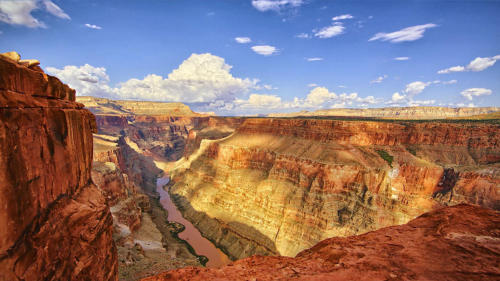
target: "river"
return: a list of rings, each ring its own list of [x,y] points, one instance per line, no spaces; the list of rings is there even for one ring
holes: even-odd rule
[[[163,186],[169,182],[169,176],[165,176],[157,179],[157,191],[160,196],[160,202],[165,210],[166,209],[168,213],[168,221],[173,222],[177,222],[185,226],[185,230],[178,234],[178,237],[188,242],[194,249],[198,255],[202,255],[208,257],[207,267],[218,267],[227,264],[231,261],[225,254],[207,239],[203,237],[197,228],[192,225],[192,223],[185,219],[172,201],[168,192],[164,190]]]

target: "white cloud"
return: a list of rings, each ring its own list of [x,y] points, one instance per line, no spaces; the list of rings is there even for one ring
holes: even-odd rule
[[[436,73],[441,74],[446,74],[454,72],[459,72],[472,71],[477,72],[482,71],[492,66],[496,63],[496,61],[500,59],[500,55],[496,55],[498,56],[488,57],[477,57],[473,60],[466,66],[456,66],[450,67],[446,69],[440,70]]]
[[[401,95],[399,92],[395,92],[392,96],[390,103],[396,103],[396,104],[401,102],[405,100],[406,99],[406,95]]]
[[[305,100],[305,102],[309,105],[313,106],[318,106],[326,102],[333,100],[337,98],[337,95],[334,93],[329,91],[327,88],[323,87],[316,87],[310,91]]]
[[[488,57],[484,58],[478,57],[471,61],[467,67],[468,70],[477,72],[480,71],[485,70],[485,69],[494,65],[497,59],[494,58],[499,56],[494,56],[496,57]]]
[[[428,24],[413,26],[402,29],[401,30],[389,33],[383,33],[383,32],[375,34],[374,36],[369,39],[369,41],[379,40],[384,41],[388,41],[392,43],[396,43],[408,41],[414,41],[422,38],[426,30],[426,29],[436,27],[437,25],[432,23],[428,23]]]
[[[93,96],[113,98],[118,98],[118,90],[109,86],[110,79],[104,67],[94,67],[88,64],[86,64],[80,67],[74,66],[66,66],[62,69],[59,69],[51,67],[47,67],[47,72],[51,73],[59,78],[77,91],[77,95],[82,96]]]
[[[309,62],[317,61],[321,61],[325,59],[318,57],[312,57],[311,58],[307,58],[305,59]]]
[[[278,50],[276,47],[268,45],[255,45],[257,46],[252,46],[251,49],[258,54],[262,55],[267,56],[274,54],[278,52]]]
[[[422,92],[430,83],[431,82],[414,81],[416,82],[414,82],[407,84],[405,89],[403,92],[407,94],[410,98]]]
[[[338,22],[337,22],[333,24],[333,25],[325,27],[319,30],[313,30],[315,36],[322,39],[329,38],[336,36],[337,36],[343,33],[345,28],[342,23]]]
[[[101,27],[96,25],[90,24],[86,23],[88,24],[85,24],[85,26],[91,29],[101,30],[103,28]]]
[[[315,87],[319,86],[315,83],[311,83],[306,86],[310,87]]]
[[[474,96],[475,97],[476,97],[484,95],[490,95],[492,94],[492,90],[484,88],[470,88],[461,92],[461,95],[472,101]]]
[[[307,39],[311,38],[311,35],[307,33],[301,33],[295,36],[296,37],[302,39]]]
[[[45,7],[46,11],[55,16],[64,19],[70,19],[70,16],[65,13],[62,9],[51,1],[47,0],[43,0],[43,3]]]
[[[57,17],[70,20],[70,17],[63,10],[51,1],[47,0],[2,0],[0,3],[0,21],[13,25],[20,25],[32,28],[40,27],[45,28],[46,26],[43,22],[33,17],[32,12],[36,10],[43,10]]]
[[[253,7],[262,12],[268,11],[272,11],[279,12],[284,9],[291,8],[295,8],[300,6],[305,3],[304,2],[303,0],[252,0],[252,3]]]
[[[334,21],[336,21],[348,19],[353,19],[354,17],[352,15],[348,14],[344,14],[342,15],[336,16],[331,19]]]
[[[384,76],[380,76],[370,82],[371,84],[376,83],[380,83],[389,76],[387,75],[382,75]]]
[[[282,101],[280,97],[274,95],[260,94],[251,94],[247,100],[238,99],[234,101],[235,105],[236,105],[242,108],[246,108],[261,109],[259,108],[272,109],[282,107]]]
[[[465,71],[465,67],[461,66],[454,66],[446,69],[440,70],[436,73],[441,74],[445,74],[453,72],[461,72]]]
[[[77,90],[78,95],[102,96],[112,98],[195,103],[213,103],[218,102],[224,104],[234,100],[239,95],[247,92],[256,85],[257,80],[244,79],[233,77],[230,72],[232,66],[226,64],[223,58],[206,53],[207,54],[193,54],[176,69],[171,72],[167,78],[153,74],[148,75],[143,79],[131,79],[113,88],[108,85],[109,79],[105,68],[97,68],[87,65],[81,67],[67,66],[62,69],[47,68],[48,72],[52,73]]]
[[[238,43],[243,44],[250,43],[252,41],[251,38],[247,37],[235,37],[235,41]]]
[[[395,57],[394,60],[401,61],[405,61],[411,59],[408,57]]]

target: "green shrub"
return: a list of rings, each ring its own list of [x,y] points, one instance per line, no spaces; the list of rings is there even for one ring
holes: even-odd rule
[[[393,156],[390,155],[390,154],[383,150],[376,150],[376,151],[379,155],[381,157],[388,163],[391,168],[392,168]]]

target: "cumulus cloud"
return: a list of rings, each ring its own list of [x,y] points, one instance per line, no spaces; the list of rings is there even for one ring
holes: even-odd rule
[[[243,44],[249,43],[251,42],[251,38],[247,37],[235,37],[235,41],[238,43]]]
[[[305,101],[308,105],[317,106],[318,106],[326,102],[333,100],[337,98],[337,95],[334,93],[329,91],[327,88],[323,87],[316,87],[310,91],[305,100]]]
[[[459,72],[472,71],[477,72],[482,71],[492,66],[496,63],[496,61],[500,59],[500,55],[496,55],[498,56],[488,57],[477,57],[473,60],[466,66],[455,66],[440,70],[436,73],[441,74],[446,74],[454,72]]]
[[[234,77],[230,72],[232,66],[226,64],[223,58],[206,53],[207,54],[193,54],[176,69],[171,72],[167,78],[154,74],[147,75],[144,79],[131,79],[113,88],[108,85],[109,79],[105,68],[98,68],[87,65],[81,67],[67,66],[62,69],[58,69],[50,67],[46,69],[77,90],[78,95],[102,96],[112,98],[195,103],[212,103],[220,100],[223,104],[236,98],[236,96],[247,92],[257,84],[257,80],[245,79]]]
[[[404,89],[404,93],[411,97],[420,93],[431,83],[429,82],[416,81],[406,85],[406,88]]]
[[[389,76],[387,75],[382,75],[384,76],[380,76],[370,82],[371,84],[376,83],[380,83]]]
[[[104,67],[94,67],[88,64],[79,67],[75,66],[66,66],[62,69],[58,69],[53,67],[47,67],[47,71],[59,78],[77,91],[77,95],[82,96],[92,96],[114,98],[118,98],[118,90],[109,86],[110,79]]]
[[[255,45],[257,46],[252,46],[251,48],[255,53],[266,56],[269,56],[278,52],[278,50],[276,47],[268,45]]]
[[[354,17],[352,15],[348,14],[344,14],[342,15],[336,16],[331,19],[334,21],[336,21],[348,19],[353,19]]]
[[[317,61],[320,61],[325,60],[323,58],[319,57],[312,57],[311,58],[307,58],[305,59],[309,62]]]
[[[283,9],[294,8],[300,7],[305,2],[302,0],[252,0],[252,6],[258,10],[262,12],[269,11],[281,12]]]
[[[469,100],[472,101],[474,97],[476,97],[486,95],[490,95],[492,94],[492,90],[484,88],[470,88],[461,92],[461,95],[465,97]]]
[[[89,23],[85,24],[85,26],[91,29],[101,30],[103,28],[100,26],[95,25],[91,24],[87,24]]]
[[[323,39],[329,38],[340,35],[344,32],[345,28],[342,23],[338,22],[337,22],[335,23],[334,23],[330,26],[324,27],[318,30],[313,30],[314,34],[314,36]]]
[[[234,102],[236,106],[238,106],[242,108],[261,109],[263,108],[268,109],[273,109],[278,108],[283,106],[282,102],[281,97],[275,96],[276,95],[260,94],[251,94],[247,100],[238,99]]]
[[[406,95],[402,95],[398,92],[395,92],[392,96],[390,103],[395,103],[397,104],[405,100],[406,99]]]
[[[401,61],[405,61],[411,59],[408,57],[395,57],[394,60]]]
[[[49,0],[2,0],[0,3],[0,21],[13,25],[20,25],[32,28],[40,27],[45,28],[46,26],[43,22],[33,17],[32,12],[38,10],[42,10],[60,18],[69,20],[70,18],[61,8]]]
[[[426,30],[430,28],[436,27],[438,25],[431,23],[426,24],[408,27],[394,32],[389,33],[385,33],[381,32],[376,34],[367,41],[381,40],[382,41],[388,41],[392,43],[397,43],[409,41],[414,41],[422,38]]]

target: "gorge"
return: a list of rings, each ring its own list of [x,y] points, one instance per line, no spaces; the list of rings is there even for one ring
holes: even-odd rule
[[[373,115],[353,118],[321,117],[267,118],[219,117],[196,113],[184,104],[110,100],[101,98],[75,97],[75,91],[38,67],[20,64],[15,57],[0,56],[0,204],[4,210],[0,215],[0,280],[209,280],[326,280],[394,280],[409,279],[494,280],[499,277],[500,226],[500,123],[498,119],[474,120],[410,120],[376,119]],[[210,253],[219,252],[220,262],[211,264],[199,243],[208,243]],[[187,227],[189,232],[199,231],[198,242],[181,234]],[[169,205],[168,196],[176,206]]]

